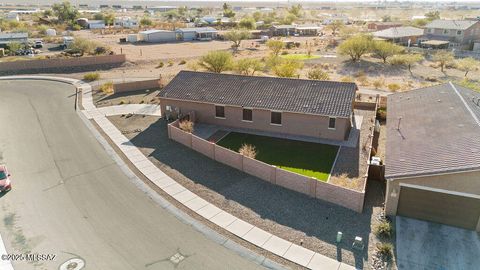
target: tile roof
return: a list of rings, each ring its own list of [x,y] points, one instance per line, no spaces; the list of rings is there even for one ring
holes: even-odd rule
[[[427,28],[447,29],[460,30],[465,30],[469,28],[479,21],[471,20],[435,20],[424,26]]]
[[[357,88],[356,84],[352,83],[281,78],[224,74],[185,71],[181,71],[160,93],[160,97],[209,103],[248,107],[264,109],[333,116],[338,117],[350,117],[353,110],[352,106]]]
[[[376,37],[385,38],[398,38],[403,37],[418,36],[422,36],[424,32],[424,30],[423,29],[407,26],[405,27],[394,27],[375,32],[372,34]]]
[[[480,93],[451,83],[390,95],[388,99],[387,114],[387,128],[386,165],[385,178],[390,179],[405,178],[455,172],[475,170],[480,170]]]

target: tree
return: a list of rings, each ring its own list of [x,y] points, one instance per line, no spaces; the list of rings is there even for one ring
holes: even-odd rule
[[[250,38],[250,34],[248,31],[242,30],[234,30],[230,31],[225,34],[225,38],[233,43],[232,47],[236,50],[240,47],[241,41],[246,39]]]
[[[79,14],[78,10],[67,1],[62,2],[64,3],[57,3],[52,6],[52,9],[54,13],[58,18],[59,21],[63,23],[64,22],[73,23],[75,20],[79,15]]]
[[[290,25],[297,20],[297,17],[293,14],[290,13],[286,15],[281,21],[282,24]]]
[[[244,17],[246,18],[242,18],[239,23],[239,27],[246,29],[250,29],[251,30],[256,28],[256,23],[255,19],[254,19],[250,17]]]
[[[153,23],[151,19],[147,17],[143,17],[140,21],[140,25],[143,26],[151,26]]]
[[[8,43],[8,48],[10,52],[15,52],[21,49],[22,48],[22,44],[18,42],[15,41],[13,42]]]
[[[289,9],[288,10],[289,13],[294,15],[296,18],[297,16],[297,18],[302,16],[302,8],[301,4],[296,4],[298,5],[294,5]]]
[[[224,3],[223,6],[223,16],[226,17],[231,18],[235,17],[235,13],[227,3]]]
[[[297,73],[299,69],[303,68],[303,62],[292,60],[282,60],[280,64],[273,67],[273,71],[276,76],[281,77],[285,77],[290,78],[295,77],[299,77],[299,74]]]
[[[255,11],[252,15],[254,19],[256,22],[261,20],[262,18],[262,13],[258,11]]]
[[[330,78],[328,73],[324,71],[320,68],[319,67],[315,67],[315,68],[308,71],[307,75],[308,79],[315,80],[329,80]]]
[[[268,40],[266,44],[267,46],[271,51],[273,55],[278,56],[280,52],[284,47],[284,43],[282,41],[278,40]]]
[[[103,19],[106,25],[113,25],[115,20],[115,14],[113,13],[107,13],[103,15],[104,18]]]
[[[371,51],[373,42],[370,36],[363,35],[357,35],[348,39],[341,43],[338,49],[340,54],[349,56],[353,62],[360,60],[363,55]]]
[[[440,19],[440,13],[437,9],[437,11],[431,11],[426,13],[425,15],[429,21],[431,21],[435,20]]]
[[[392,20],[391,16],[389,15],[384,15],[382,18],[382,22],[391,22]]]
[[[444,69],[446,66],[454,61],[454,56],[453,52],[445,51],[438,51],[433,55],[432,60],[438,63],[440,67],[442,72],[444,72]]]
[[[471,57],[467,57],[469,58],[464,58],[457,61],[457,68],[465,72],[464,76],[467,77],[468,73],[471,71],[475,71],[479,69],[480,65],[479,61]]]
[[[252,58],[247,58],[245,59],[241,59],[237,61],[234,67],[234,70],[239,73],[245,75],[252,75],[252,76],[258,71],[262,70],[264,67],[263,63],[258,59]]]
[[[418,28],[422,28],[427,25],[429,21],[426,19],[416,19],[411,22],[411,25]]]
[[[332,31],[332,35],[334,35],[335,36],[337,32],[338,31],[344,27],[344,23],[340,20],[334,20],[334,21],[330,23],[327,27],[328,29]]]
[[[95,13],[93,16],[94,20],[104,20],[104,14],[102,13]]]
[[[228,52],[224,51],[212,51],[201,57],[199,64],[211,72],[220,73],[224,71],[229,70],[232,68],[232,54]]]
[[[43,16],[45,17],[49,17],[54,15],[53,11],[51,9],[47,9],[43,11]]]
[[[84,54],[88,54],[92,55],[96,54],[96,51],[99,46],[100,48],[99,44],[91,40],[85,38],[77,37],[74,40],[68,47],[69,50],[81,52],[79,53]]]
[[[395,55],[389,60],[390,64],[395,65],[403,65],[407,67],[411,75],[412,75],[412,73],[411,69],[414,64],[421,62],[424,58],[421,54],[404,54],[402,55]]]
[[[387,59],[392,56],[395,55],[399,54],[403,51],[403,47],[397,45],[390,42],[382,41],[375,41],[373,44],[373,53],[378,57],[382,59],[384,63],[387,63]]]

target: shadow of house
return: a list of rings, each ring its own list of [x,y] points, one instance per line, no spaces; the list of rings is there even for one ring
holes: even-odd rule
[[[338,248],[333,254],[324,254],[355,265],[359,269],[363,268],[364,261],[368,261],[368,245],[371,222],[374,207],[382,206],[383,200],[380,183],[374,182],[368,188],[371,196],[367,196],[363,213],[360,214],[346,208],[310,197],[272,184],[210,159],[191,149],[169,139],[167,133],[167,123],[163,120],[158,120],[130,140],[133,144],[149,152],[149,157],[156,159],[158,163],[154,161],[163,171],[188,188],[197,185],[203,186],[221,195],[228,201],[221,205],[216,205],[222,208],[227,208],[233,215],[237,215],[246,208],[249,213],[241,217],[248,222],[253,223],[257,215],[268,222],[274,222],[305,234],[305,238],[314,237]],[[365,247],[364,251],[358,251],[352,248],[353,239],[358,235],[364,239]],[[336,236],[338,231],[343,232],[343,241],[337,245]],[[210,191],[204,194],[198,194],[208,200],[208,193],[212,196]],[[271,226],[265,226],[261,229],[271,230]],[[305,248],[315,248],[305,244]],[[239,207],[237,203],[244,207]]]

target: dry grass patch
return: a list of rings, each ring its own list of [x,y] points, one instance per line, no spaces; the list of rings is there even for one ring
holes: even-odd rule
[[[101,91],[105,94],[113,94],[114,92],[114,87],[113,82],[107,82],[103,84],[100,87],[100,91]]]
[[[188,120],[184,120],[179,123],[179,128],[184,131],[190,133],[192,133],[194,130],[194,123],[192,121]]]
[[[345,173],[338,175],[332,175],[330,178],[329,183],[335,185],[350,189],[361,191],[363,190],[364,183],[363,179],[359,177],[353,178],[350,177]]]

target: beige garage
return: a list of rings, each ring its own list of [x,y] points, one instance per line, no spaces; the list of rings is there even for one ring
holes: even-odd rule
[[[397,215],[440,223],[446,224],[471,230],[475,230],[480,217],[480,196],[476,196],[446,191],[447,190],[430,189],[419,187],[401,185],[397,211]]]
[[[387,104],[387,140],[385,164],[385,177],[387,181],[385,204],[386,215],[398,215],[480,231],[480,93],[451,83],[446,84],[390,95]]]

